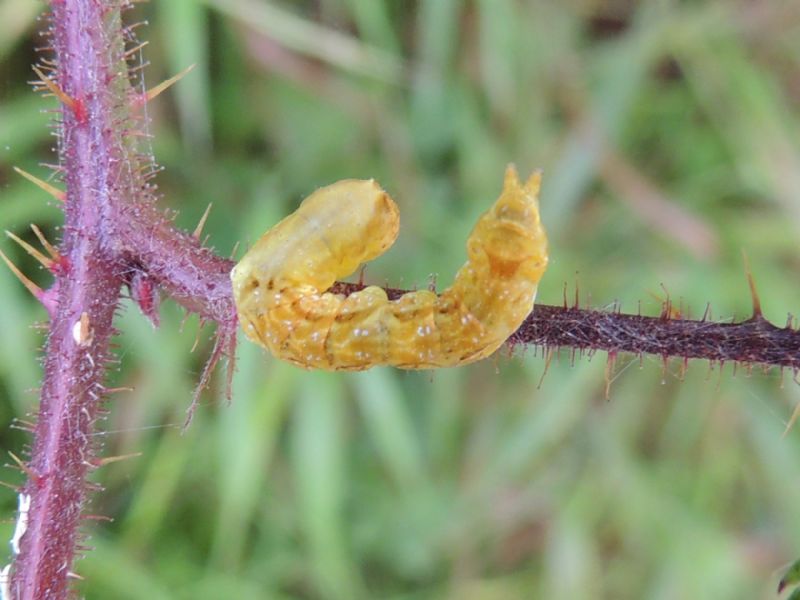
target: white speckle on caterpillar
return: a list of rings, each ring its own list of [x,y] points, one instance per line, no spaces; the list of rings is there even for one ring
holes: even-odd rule
[[[424,369],[468,364],[490,355],[513,333],[532,310],[538,283],[548,264],[547,241],[538,210],[540,172],[535,172],[523,186],[513,166],[507,167],[503,190],[494,205],[481,217],[467,240],[468,260],[457,274],[453,285],[439,295],[427,290],[410,292],[391,302],[383,289],[371,286],[348,296],[326,292],[336,280],[352,273],[360,264],[383,254],[395,241],[399,228],[399,213],[395,203],[374,180],[344,180],[318,190],[303,201],[299,208],[263,235],[231,272],[235,304],[247,337],[270,350],[277,357],[308,369],[361,370],[382,364],[407,369]]]

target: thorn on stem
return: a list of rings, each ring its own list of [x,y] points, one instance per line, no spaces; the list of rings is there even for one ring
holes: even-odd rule
[[[552,361],[554,354],[554,350],[549,347],[543,347],[543,349],[545,360],[545,365],[538,383],[536,389],[540,390],[543,384],[544,378],[548,371]]]
[[[133,458],[137,458],[142,456],[142,452],[137,452],[123,455],[111,456],[98,459],[95,464],[98,468],[115,462],[119,462],[125,460]]]
[[[42,84],[44,85],[57,97],[66,105],[74,111],[76,110],[77,104],[76,100],[63,91],[54,81],[42,72],[39,68],[34,65],[32,68],[33,70],[39,78]]]
[[[86,108],[84,104],[81,100],[71,97],[65,92],[50,78],[34,65],[32,68],[39,78],[42,84],[60,100],[66,106],[70,108],[76,120],[80,123],[86,123],[88,117]]]
[[[795,407],[789,420],[787,423],[781,438],[785,438],[789,433],[800,416],[800,402]]]
[[[142,103],[147,102],[152,100],[174,84],[184,77],[195,68],[196,64],[192,64],[174,76],[162,82],[144,93],[142,99]]]
[[[26,474],[31,481],[34,481],[38,480],[38,475],[23,461],[12,452],[8,451],[8,454],[20,470]]]
[[[614,370],[616,365],[617,353],[614,351],[607,353],[607,359],[605,371],[605,384],[604,397],[607,402],[610,398],[610,389],[613,378]]]
[[[680,319],[680,312],[674,308],[669,292],[663,282],[660,286],[664,293],[665,297],[662,301],[662,310],[660,318],[664,320],[676,319]],[[657,294],[652,293],[654,298],[661,299]]]
[[[578,273],[576,272],[575,286],[574,303],[573,308],[577,310],[578,309],[580,308],[579,303],[579,290]]]
[[[130,387],[114,387],[110,388],[105,388],[103,391],[104,394],[108,395],[116,393],[125,392],[135,392],[134,388]]]
[[[705,322],[710,319],[711,315],[711,307],[710,303],[707,303],[702,317],[700,322]]]
[[[13,170],[55,198],[59,202],[64,203],[66,196],[65,192],[40,179],[18,167],[14,166]]]
[[[14,263],[0,250],[0,259],[2,259],[11,271],[33,296],[46,307],[46,294],[41,288],[24,275]]]
[[[52,270],[53,262],[51,259],[45,256],[35,248],[25,241],[6,229],[5,234],[14,241],[43,266],[49,270]]]
[[[200,341],[200,336],[202,328],[201,324],[196,331],[196,333],[194,341],[190,349],[190,354],[194,353],[198,346]]]
[[[56,248],[50,244],[41,231],[35,224],[31,224],[31,229],[34,233],[39,241],[54,261],[60,261],[62,257]]]
[[[133,47],[127,50],[123,54],[123,58],[126,59],[136,53],[140,51],[149,44],[149,41],[145,41],[140,43]]]
[[[195,229],[192,234],[192,237],[199,241],[201,234],[206,222],[213,204],[214,203],[209,203],[197,225]]]
[[[746,276],[748,281],[753,309],[753,313],[750,320],[755,320],[763,318],[761,303],[755,284],[748,257],[743,248],[742,250],[742,254]]]
[[[89,521],[99,521],[108,522],[110,523],[115,521],[112,517],[105,515],[88,514],[84,514],[80,517],[84,520]]]

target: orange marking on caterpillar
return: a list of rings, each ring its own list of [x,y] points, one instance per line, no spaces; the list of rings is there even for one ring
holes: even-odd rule
[[[547,241],[537,208],[541,174],[536,171],[523,186],[513,166],[507,167],[503,190],[497,202],[480,218],[467,241],[468,260],[459,271],[452,286],[439,295],[428,290],[412,291],[390,302],[384,290],[373,285],[348,296],[326,292],[336,280],[355,271],[359,264],[381,255],[394,243],[400,226],[397,205],[374,180],[345,180],[320,189],[304,200],[298,209],[264,234],[231,272],[236,310],[248,338],[270,350],[277,357],[304,368],[330,370],[361,370],[383,364],[405,369],[424,369],[463,365],[489,356],[513,333],[532,310],[538,283],[548,264]]]

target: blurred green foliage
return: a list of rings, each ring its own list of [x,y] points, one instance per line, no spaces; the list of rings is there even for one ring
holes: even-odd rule
[[[87,528],[89,553],[77,566],[86,598],[319,599],[774,598],[781,567],[800,554],[800,430],[781,436],[800,394],[792,375],[691,363],[684,377],[681,363],[634,357],[619,360],[607,400],[604,356],[574,358],[565,350],[548,365],[534,349],[517,349],[481,364],[429,374],[380,369],[358,374],[307,373],[277,362],[242,340],[231,406],[209,393],[186,435],[179,428],[208,348],[209,330],[202,330],[200,350],[190,353],[198,326],[167,300],[156,332],[127,300],[119,320],[119,367],[111,383],[136,390],[113,396],[98,439],[104,455],[143,453],[94,474],[106,490],[95,496],[91,512],[114,518]],[[624,311],[657,314],[666,294],[687,313],[698,317],[710,301],[716,318],[745,317],[750,307],[739,249],[749,253],[767,316],[779,324],[800,305],[800,4],[790,1],[395,0],[154,0],[127,15],[152,24],[136,31],[147,41],[145,77],[149,86],[194,62],[199,68],[149,107],[164,204],[179,210],[178,224],[191,229],[210,201],[209,244],[227,255],[238,239],[245,247],[317,187],[347,177],[376,177],[401,205],[403,228],[397,245],[365,273],[370,282],[423,287],[432,272],[443,287],[463,260],[466,233],[499,191],[505,163],[546,172],[541,205],[552,243],[552,263],[540,289],[540,302],[557,303],[578,284],[582,303],[603,307],[619,299]],[[55,162],[46,109],[55,105],[29,91],[41,2],[0,0],[0,226],[23,234],[34,221],[57,239],[61,215],[52,201],[10,171],[13,164],[43,176],[42,162]],[[28,438],[10,424],[35,409],[42,331],[30,326],[46,316],[9,274],[0,277],[0,444],[17,453]],[[8,242],[2,248],[43,284],[48,278]],[[4,514],[12,516],[16,498],[3,491]],[[0,527],[0,539],[10,539],[13,522]]]

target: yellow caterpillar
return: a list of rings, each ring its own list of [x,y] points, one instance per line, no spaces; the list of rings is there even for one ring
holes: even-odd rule
[[[536,171],[523,186],[513,165],[506,169],[503,191],[494,205],[481,217],[467,241],[468,260],[459,271],[452,286],[439,295],[427,290],[409,292],[390,302],[384,290],[373,285],[348,296],[326,292],[336,280],[354,272],[358,265],[382,254],[394,243],[400,225],[397,205],[374,180],[343,180],[318,190],[303,201],[299,208],[263,235],[231,272],[236,310],[248,338],[270,350],[274,356],[308,369],[361,370],[382,364],[407,369],[424,369],[463,365],[489,356],[513,333],[532,310],[538,283],[548,263],[547,242],[537,207],[541,175]]]

